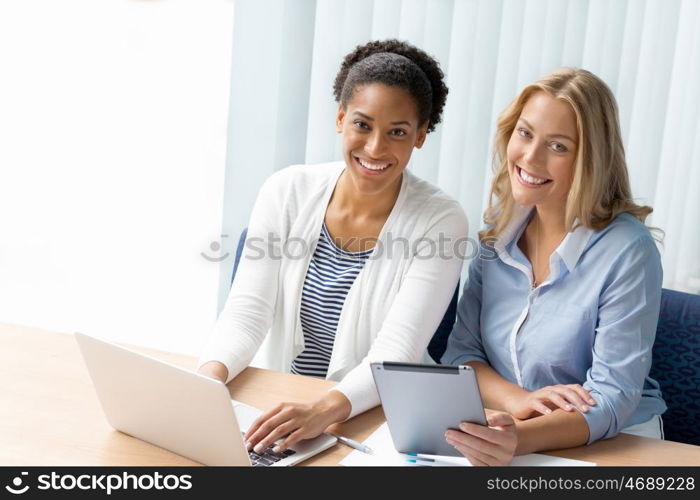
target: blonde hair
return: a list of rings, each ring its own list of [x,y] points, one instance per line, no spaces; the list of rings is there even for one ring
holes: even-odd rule
[[[506,154],[508,143],[525,104],[536,93],[542,91],[569,104],[575,114],[579,141],[574,166],[573,178],[565,209],[565,224],[568,231],[573,230],[576,218],[582,225],[595,230],[606,228],[619,213],[627,212],[643,222],[652,211],[651,207],[636,204],[632,197],[619,123],[617,104],[612,92],[602,80],[589,71],[576,68],[560,68],[523,89],[498,118],[493,155],[494,175],[484,221],[489,227],[479,233],[481,240],[493,240],[505,229],[514,216],[515,202],[512,194]]]

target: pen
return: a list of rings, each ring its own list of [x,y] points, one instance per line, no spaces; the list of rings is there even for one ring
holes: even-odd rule
[[[436,460],[432,458],[419,456],[415,453],[405,453],[406,457],[405,460],[409,463],[426,462],[430,463],[434,463],[437,461]]]
[[[333,433],[329,433],[329,435],[336,437],[340,442],[359,451],[372,455],[374,454],[373,450],[369,447],[352,439]]]

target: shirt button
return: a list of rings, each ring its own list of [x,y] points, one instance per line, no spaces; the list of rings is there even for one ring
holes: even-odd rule
[[[647,358],[648,357],[644,356],[641,358],[641,362],[646,362]]]

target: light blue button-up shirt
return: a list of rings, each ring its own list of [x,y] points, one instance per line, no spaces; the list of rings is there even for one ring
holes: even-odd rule
[[[666,410],[658,383],[649,377],[652,350],[659,314],[662,279],[662,270],[658,250],[647,228],[630,214],[621,214],[605,229],[596,231],[580,226],[568,234],[550,258],[550,274],[541,285],[532,289],[532,267],[517,244],[532,214],[532,208],[520,207],[513,221],[492,246],[482,244],[479,256],[473,259],[458,310],[457,319],[442,359],[443,364],[459,365],[469,361],[479,361],[489,364],[505,379],[531,392],[548,385],[577,383],[587,388],[596,402],[584,416],[590,429],[589,443],[614,436],[627,426],[644,422]]]

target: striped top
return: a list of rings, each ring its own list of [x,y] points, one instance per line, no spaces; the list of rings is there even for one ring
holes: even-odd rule
[[[310,261],[303,287],[300,312],[300,319],[304,335],[305,349],[291,363],[291,373],[325,378],[327,373],[333,347],[338,322],[346,296],[373,249],[360,252],[346,252],[335,245],[324,222],[315,252]]]

